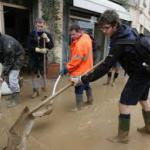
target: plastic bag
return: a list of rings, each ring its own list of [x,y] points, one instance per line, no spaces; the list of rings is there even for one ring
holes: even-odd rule
[[[12,94],[12,92],[8,85],[6,81],[4,81],[2,82],[1,91],[1,95],[7,95]]]

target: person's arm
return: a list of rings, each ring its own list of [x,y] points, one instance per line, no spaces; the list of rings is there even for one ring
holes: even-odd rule
[[[82,62],[84,57],[85,57],[84,50],[85,52],[84,47],[85,46],[81,46],[80,45],[76,46],[74,50],[74,54],[71,58],[71,60],[67,63],[66,67],[69,73],[73,72],[74,71],[80,66]]]
[[[3,62],[3,69],[2,76],[8,76],[9,74],[9,73],[13,67],[15,60],[15,59],[14,45],[12,45],[12,40],[9,40],[8,38],[7,43],[7,45],[5,41],[5,43],[3,49],[4,47]]]
[[[54,46],[54,44],[51,34],[47,32],[45,32],[42,34],[42,38],[45,39],[46,44],[45,42],[46,45],[45,45],[47,49],[52,49]]]
[[[25,52],[21,44],[18,42],[16,46],[16,50],[15,59],[14,67],[12,68],[20,70],[23,66],[24,64],[24,60]]]
[[[119,46],[114,47],[116,48],[111,49],[109,54],[102,63],[98,66],[97,66],[95,70],[87,75],[85,75],[81,77],[81,81],[84,83],[88,82],[92,82],[100,78],[106,74],[110,69],[113,65],[113,64],[117,62],[119,57],[121,56],[123,51],[121,47]]]

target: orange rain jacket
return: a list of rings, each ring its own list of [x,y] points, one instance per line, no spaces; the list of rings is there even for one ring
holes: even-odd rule
[[[83,33],[79,39],[73,41],[71,45],[71,51],[70,60],[67,64],[67,69],[71,76],[79,76],[83,74],[89,70],[93,67],[93,58],[92,45],[92,41],[89,35],[84,33]]]

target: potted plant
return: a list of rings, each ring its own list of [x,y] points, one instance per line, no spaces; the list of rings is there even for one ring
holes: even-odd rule
[[[58,76],[60,69],[60,59],[57,54],[57,49],[59,50],[61,46],[60,47],[62,39],[61,37],[61,33],[60,29],[61,29],[60,25],[61,19],[60,15],[62,15],[62,13],[60,11],[60,6],[61,8],[60,1],[61,0],[42,0],[42,12],[43,12],[42,16],[44,19],[46,21],[48,30],[50,30],[50,32],[52,35],[54,42],[54,49],[49,51],[48,56],[47,74],[47,77],[50,78],[56,78]]]
[[[58,74],[59,76],[60,68],[60,63],[57,62],[59,62],[58,59],[60,59],[56,56],[55,55],[54,51],[52,50],[48,53],[48,57],[49,61],[48,59],[47,70],[47,78],[57,78]]]

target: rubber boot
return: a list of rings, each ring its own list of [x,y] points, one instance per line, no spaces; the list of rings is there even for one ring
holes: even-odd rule
[[[143,119],[144,119],[145,126],[140,128],[137,128],[137,131],[141,133],[150,134],[150,111],[146,111],[142,110]]]
[[[33,93],[31,97],[33,99],[39,96],[40,94],[39,89],[33,89]]]
[[[128,138],[130,123],[130,117],[128,118],[123,118],[119,117],[119,121],[118,134],[116,137],[111,138],[107,139],[111,142],[116,143],[120,143],[127,144],[129,141],[129,136]]]
[[[82,109],[83,105],[83,95],[81,94],[76,94],[76,108],[72,109],[72,111],[78,111]]]
[[[92,90],[90,87],[87,91],[86,89],[87,102],[85,102],[85,104],[90,105],[94,104],[93,103],[93,99]]]
[[[10,98],[7,104],[7,107],[15,107],[18,103],[19,105],[20,99],[20,93],[13,93]]]

